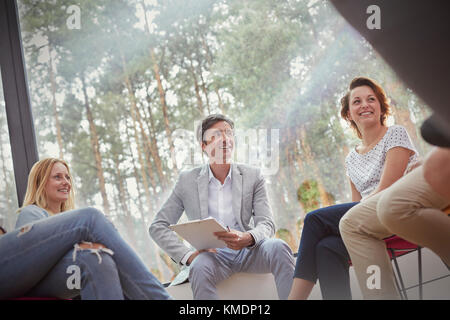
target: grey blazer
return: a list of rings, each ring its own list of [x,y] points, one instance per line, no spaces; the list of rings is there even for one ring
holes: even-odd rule
[[[157,214],[149,229],[150,236],[178,265],[186,253],[192,250],[184,244],[173,231],[168,228],[169,224],[177,224],[184,211],[189,220],[203,219],[208,217],[208,193],[209,175],[208,164],[181,173],[171,194]],[[260,169],[242,164],[232,164],[232,210],[242,230],[248,231],[254,237],[256,246],[263,239],[273,237],[275,230],[275,226],[265,186],[265,180],[261,174]]]

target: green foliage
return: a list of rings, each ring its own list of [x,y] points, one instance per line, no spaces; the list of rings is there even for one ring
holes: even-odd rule
[[[305,180],[300,186],[297,191],[297,198],[305,212],[309,212],[318,209],[320,206],[320,193],[319,193],[317,181],[313,180]]]

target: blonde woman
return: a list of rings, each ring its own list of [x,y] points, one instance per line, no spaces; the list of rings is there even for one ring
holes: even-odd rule
[[[2,268],[0,275],[0,299],[23,296],[71,298],[81,294],[81,299],[171,299],[160,283],[150,272],[132,249],[121,237],[111,222],[106,219],[103,213],[93,208],[74,209],[74,194],[69,166],[64,160],[48,158],[38,162],[33,166],[29,175],[27,190],[23,206],[20,210],[15,230],[0,237],[0,264]]]

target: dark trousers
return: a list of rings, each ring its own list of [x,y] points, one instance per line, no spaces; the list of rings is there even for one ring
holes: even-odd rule
[[[341,204],[319,209],[308,213],[305,218],[298,253],[294,275],[295,278],[301,278],[315,283],[319,279],[321,291],[323,299],[351,299],[351,295],[349,275],[349,262],[350,258],[340,235],[339,230],[339,222],[343,215],[358,202]]]

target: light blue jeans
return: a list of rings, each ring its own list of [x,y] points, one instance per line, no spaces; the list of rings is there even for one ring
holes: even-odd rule
[[[124,241],[110,221],[99,211],[92,207],[65,212],[21,227],[0,237],[0,299],[17,297],[26,295],[31,296],[48,296],[62,298],[71,298],[78,295],[83,299],[160,299],[172,299],[160,283],[147,268],[129,245]],[[74,245],[83,241],[100,243],[112,250],[112,254],[102,251],[92,252],[88,250],[74,249]],[[75,281],[76,269],[80,271],[80,277],[78,289]]]
[[[292,252],[288,245],[283,241],[279,239],[265,239],[252,248],[244,248],[240,250],[234,250],[227,248],[217,249],[217,253],[208,252],[204,252],[198,255],[193,261],[190,267],[189,279],[195,300],[215,300],[219,299],[216,286],[221,281],[228,278],[233,274],[238,272],[259,273],[273,273],[278,294],[281,300],[287,299],[292,286],[294,269],[294,260]]]

